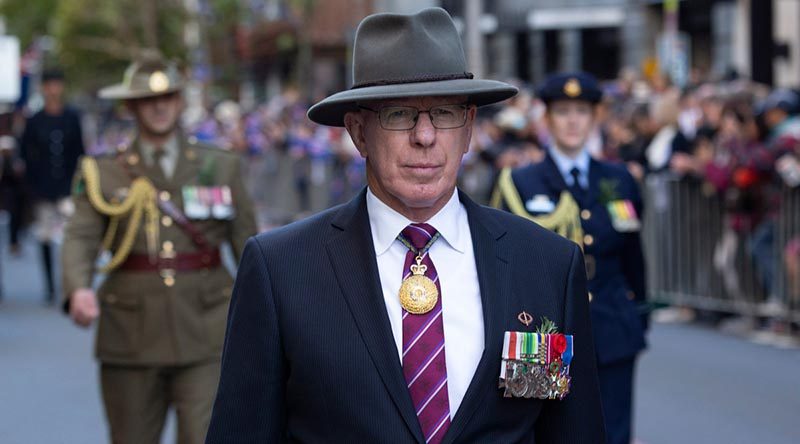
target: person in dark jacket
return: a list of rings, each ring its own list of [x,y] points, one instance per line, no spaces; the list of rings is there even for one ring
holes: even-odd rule
[[[355,87],[330,96],[310,108],[308,118],[320,124],[346,128],[366,164],[367,187],[348,203],[250,239],[244,251],[232,296],[220,382],[206,443],[496,443],[604,443],[604,437],[582,257],[578,246],[520,217],[477,205],[456,187],[458,169],[469,144],[477,108],[514,96],[516,87],[500,82],[471,77],[454,22],[443,8],[428,8],[415,15],[377,14],[363,19],[356,34],[353,54]]]
[[[66,218],[71,214],[70,186],[79,158],[84,152],[84,146],[79,113],[74,109],[66,105],[63,97],[65,85],[63,72],[57,70],[44,71],[42,77],[41,92],[44,98],[44,108],[27,120],[20,144],[20,155],[25,164],[25,176],[29,190],[32,194],[36,227],[35,233],[40,245],[47,286],[46,301],[51,304],[55,302],[54,268],[53,263],[53,244],[60,242]]]

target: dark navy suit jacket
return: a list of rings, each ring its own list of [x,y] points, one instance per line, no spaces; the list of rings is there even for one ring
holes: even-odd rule
[[[206,443],[425,443],[407,388],[382,295],[363,190],[354,200],[310,218],[252,238],[244,251],[232,298],[219,387]],[[443,441],[447,443],[603,443],[604,435],[582,256],[578,246],[517,216],[476,205],[463,194],[459,196],[468,214],[483,306],[485,349],[467,392]],[[545,316],[554,321],[562,332],[574,335],[574,359],[571,367],[572,389],[563,401],[505,398],[498,385],[504,331],[534,331],[539,321],[527,327],[516,318],[523,310],[538,318]],[[458,347],[459,337],[447,338],[447,347]]]
[[[592,295],[591,310],[597,356],[599,365],[608,364],[635,357],[646,346],[644,334],[647,324],[647,316],[643,308],[646,300],[645,267],[639,232],[619,232],[614,227],[604,200],[611,196],[604,196],[603,188],[613,187],[614,200],[630,200],[640,218],[642,214],[642,201],[638,185],[622,164],[618,165],[591,159],[589,167],[589,189],[583,196],[573,196],[581,209],[581,225],[590,242],[583,241],[587,267],[589,271],[588,289]],[[521,168],[512,173],[513,183],[524,203],[539,195],[546,195],[552,202],[557,202],[562,192],[568,189],[563,177],[552,158],[548,155],[544,161]],[[534,212],[529,213],[536,216],[541,214]]]

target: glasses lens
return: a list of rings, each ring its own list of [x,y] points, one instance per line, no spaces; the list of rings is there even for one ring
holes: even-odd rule
[[[404,130],[413,128],[415,124],[418,113],[418,109],[411,107],[385,107],[380,110],[380,120],[382,125],[385,129],[396,130]]]
[[[442,106],[436,107],[430,109],[430,115],[433,124],[436,128],[443,129],[456,128],[465,124],[466,118],[466,106],[462,105],[446,105]]]
[[[421,111],[414,107],[396,106],[382,107],[379,112],[379,117],[381,125],[384,129],[391,130],[408,130],[415,127],[419,115]],[[467,107],[464,105],[444,105],[442,106],[434,107],[427,111],[429,114],[434,127],[440,129],[448,129],[460,127],[464,125],[466,121],[466,113]]]

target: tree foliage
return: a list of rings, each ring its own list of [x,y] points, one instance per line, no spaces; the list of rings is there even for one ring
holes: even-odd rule
[[[0,16],[5,16],[5,22],[8,34],[17,36],[20,40],[23,49],[31,44],[35,38],[47,35],[51,32],[52,14],[59,0],[0,0]]]
[[[58,43],[58,54],[70,78],[87,88],[91,89],[120,80],[124,69],[144,48],[157,48],[168,57],[184,59],[186,54],[183,35],[183,26],[187,15],[181,0],[71,0],[59,2],[55,11],[54,36]]]

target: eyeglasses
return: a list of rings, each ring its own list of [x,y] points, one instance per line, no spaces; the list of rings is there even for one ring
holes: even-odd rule
[[[460,104],[454,104],[452,105],[443,105],[430,108],[426,110],[421,110],[414,107],[404,106],[386,106],[376,110],[361,105],[357,106],[362,109],[374,112],[378,114],[381,127],[386,130],[399,131],[412,129],[416,126],[420,113],[428,113],[433,126],[438,129],[452,129],[464,126],[466,121],[468,105]]]

